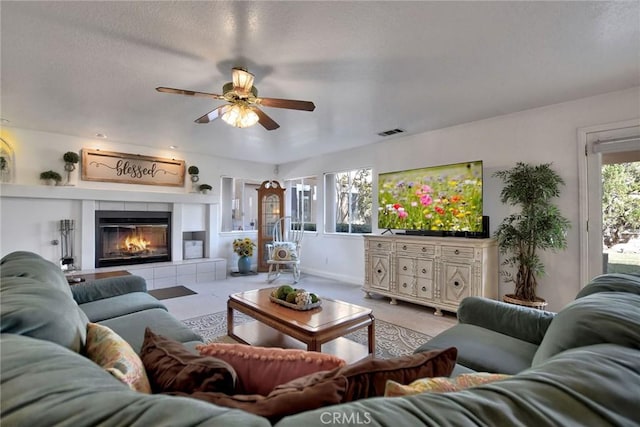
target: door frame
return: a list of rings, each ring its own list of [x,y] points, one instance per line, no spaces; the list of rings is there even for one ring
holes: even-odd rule
[[[621,137],[625,130],[640,126],[640,118],[580,128],[577,129],[578,169],[579,201],[579,230],[580,252],[580,285],[582,289],[593,277],[603,272],[602,265],[602,186],[601,179],[602,157],[601,153],[594,153],[589,149],[597,136],[607,131],[607,138],[615,138],[618,131]]]

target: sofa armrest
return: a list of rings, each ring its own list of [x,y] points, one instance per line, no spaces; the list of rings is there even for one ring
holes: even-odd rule
[[[540,344],[550,323],[554,319],[555,313],[515,305],[480,297],[468,297],[462,300],[457,312],[459,322],[474,325],[529,342],[535,344]]]
[[[100,279],[93,281],[72,285],[71,290],[75,301],[80,304],[134,292],[147,292],[146,280],[140,276],[132,275],[122,276]]]

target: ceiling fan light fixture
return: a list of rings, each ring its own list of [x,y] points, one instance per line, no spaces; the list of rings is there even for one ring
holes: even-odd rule
[[[222,114],[221,119],[231,126],[242,128],[250,127],[256,124],[259,120],[258,115],[250,108],[241,104],[235,104],[231,106]]]

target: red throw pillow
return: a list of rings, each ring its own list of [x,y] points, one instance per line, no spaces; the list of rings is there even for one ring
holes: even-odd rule
[[[201,355],[212,356],[227,362],[233,367],[237,374],[238,380],[236,388],[236,393],[249,394],[268,395],[276,386],[286,383],[294,379],[319,371],[327,371],[347,364],[344,360],[332,355],[295,349],[268,348],[241,344],[211,343],[209,344],[195,346]]]

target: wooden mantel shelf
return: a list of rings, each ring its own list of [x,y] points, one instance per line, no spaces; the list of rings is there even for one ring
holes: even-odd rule
[[[20,185],[22,184],[0,184],[0,197],[26,198],[47,199],[80,200],[128,201],[145,202],[198,203],[213,204],[217,203],[214,195],[210,194],[206,195],[197,193],[178,193],[154,191],[124,190],[120,189],[116,190],[106,189],[87,188],[72,186]]]

